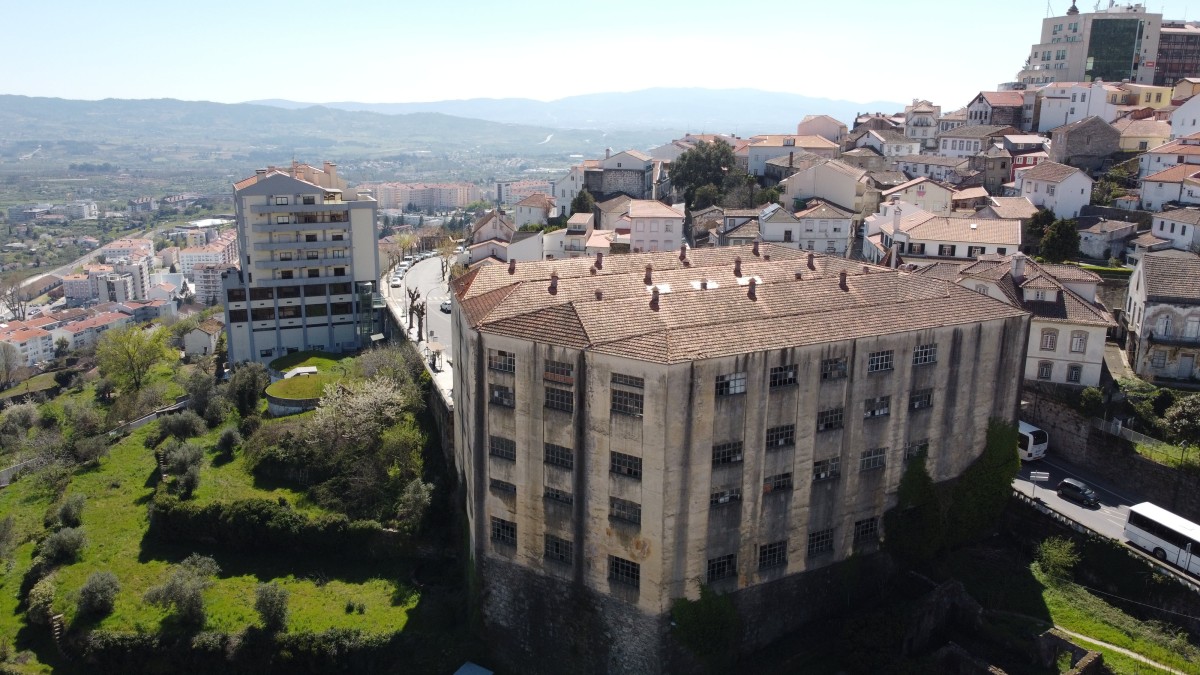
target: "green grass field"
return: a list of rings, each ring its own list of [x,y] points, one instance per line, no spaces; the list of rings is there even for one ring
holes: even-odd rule
[[[0,393],[0,400],[11,398],[33,392],[44,391],[55,387],[54,373],[49,372],[36,375]]]
[[[276,359],[268,366],[273,370],[283,373],[298,367],[317,367],[318,373],[311,375],[298,375],[288,379],[279,380],[267,388],[267,394],[278,398],[297,399],[312,399],[321,397],[327,384],[338,381],[346,375],[352,363],[347,354],[335,354],[323,352],[306,351],[290,354]]]
[[[316,366],[320,371],[327,372],[340,371],[349,365],[352,354],[338,354],[316,351],[300,351],[280,357],[270,362],[269,368],[282,373],[297,367],[308,366]]]
[[[341,373],[319,372],[311,375],[297,375],[291,378],[280,380],[270,385],[266,390],[267,394],[278,398],[293,399],[309,399],[320,398],[323,394],[326,385],[342,379]]]

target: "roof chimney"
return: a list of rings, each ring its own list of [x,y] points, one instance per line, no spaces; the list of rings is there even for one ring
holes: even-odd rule
[[[843,270],[844,271],[839,272],[839,279],[840,277],[839,285],[840,289],[844,291],[848,291],[847,276],[847,272]]]
[[[1018,253],[1012,256],[1011,263],[1011,275],[1017,284],[1023,283],[1025,276],[1025,255]]]
[[[748,299],[752,301],[756,301],[756,285],[757,283],[755,278],[751,277],[748,284]]]
[[[789,169],[794,167],[794,151],[789,151],[789,155],[788,166]]]
[[[559,278],[557,272],[552,272],[550,279],[550,285],[547,291],[552,295],[557,295],[557,290],[558,280]]]
[[[706,279],[701,279],[700,282],[700,289],[703,290],[707,290],[708,288],[708,280]]]
[[[892,270],[898,268],[899,250],[898,244],[894,239],[891,246],[890,257],[890,266]]]
[[[901,215],[902,209],[898,206],[893,207],[892,220],[893,230],[892,235],[894,239],[896,233],[900,231]]]
[[[598,270],[603,269],[603,252],[597,251],[596,255],[595,268]]]
[[[659,290],[656,288],[653,289],[652,297],[650,303],[650,309],[653,311],[659,311]]]
[[[516,270],[516,259],[509,259],[508,273],[511,275],[515,274]]]
[[[863,274],[870,274],[871,270],[869,266],[865,265],[864,264],[862,268]]]
[[[687,252],[686,243],[681,243],[679,251],[679,257],[680,261],[687,261]]]
[[[799,281],[803,279],[803,273],[800,271],[796,271],[795,274],[795,280]]]
[[[653,285],[652,274],[652,265],[646,265],[645,269],[644,284],[648,286]]]
[[[753,243],[752,252],[755,257],[760,257],[759,243],[756,239]]]
[[[595,275],[599,272],[598,271],[595,265],[592,265],[589,270],[591,275]]]
[[[815,270],[815,264],[814,260],[815,258],[814,253],[809,252],[807,256],[807,266],[809,270]]]
[[[770,261],[770,255],[765,253],[764,252],[763,259],[765,261]]]
[[[605,149],[605,158],[608,159],[611,157],[611,147]]]
[[[595,289],[595,297],[598,301],[603,299],[603,290],[599,289]]]
[[[267,171],[268,170],[264,168],[260,168],[255,170],[256,176],[260,176],[260,177],[265,175]]]
[[[736,278],[742,278],[741,261],[740,255],[739,257],[735,257],[734,264],[734,274]]]

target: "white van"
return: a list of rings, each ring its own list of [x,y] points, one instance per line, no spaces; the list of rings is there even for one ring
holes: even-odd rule
[[[1048,444],[1048,434],[1039,428],[1023,421],[1019,421],[1018,452],[1021,460],[1026,461],[1038,460],[1044,457]]]

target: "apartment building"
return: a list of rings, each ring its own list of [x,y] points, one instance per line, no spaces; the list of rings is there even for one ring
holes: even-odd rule
[[[374,307],[380,267],[375,220],[377,203],[371,196],[358,192],[337,176],[336,165],[326,162],[322,169],[294,162],[288,169],[269,167],[233,185],[241,269],[224,274],[225,320],[230,363],[253,361],[267,362],[280,355],[300,350],[349,351],[363,347],[379,328],[378,309]]]
[[[1131,366],[1141,378],[1169,385],[1171,380],[1193,381],[1200,372],[1197,368],[1197,357],[1200,353],[1200,287],[1196,284],[1200,276],[1200,257],[1189,251],[1170,249],[1143,253],[1131,277],[1129,291],[1122,320],[1127,329],[1127,350]]]
[[[225,263],[198,263],[193,266],[192,273],[195,301],[206,306],[220,304],[222,300],[223,278],[226,272],[235,271],[239,268],[237,261]]]
[[[751,246],[480,266],[453,282],[455,463],[466,492],[470,551],[482,586],[482,615],[499,658],[525,672],[658,672],[664,669],[664,635],[674,598],[697,598],[701,583],[750,603],[771,620],[758,627],[754,638],[764,642],[812,617],[801,585],[813,571],[878,546],[882,514],[893,504],[906,459],[923,454],[936,482],[956,477],[982,452],[989,418],[1016,419],[1028,318],[1026,311],[947,282],[781,246]]]
[[[33,326],[25,322],[14,321],[6,324],[0,324],[0,341],[12,345],[20,354],[25,366],[32,367],[39,363],[54,358],[54,339],[50,332],[44,329]]]
[[[462,208],[480,199],[482,195],[480,188],[472,183],[459,182],[455,183],[382,183],[374,186],[376,197],[382,209],[407,209],[414,205],[417,209],[434,209],[438,210]]]
[[[1095,80],[1118,82],[1125,80],[1141,84],[1156,84],[1156,62],[1159,51],[1162,15],[1148,12],[1143,4],[1113,5],[1083,14],[1073,2],[1065,15],[1043,19],[1039,41],[1032,46],[1027,62],[1017,75],[1016,80],[1027,85],[1057,82],[1089,82]]]
[[[194,280],[193,269],[197,264],[228,264],[239,260],[239,233],[233,230],[229,230],[221,233],[207,243],[199,246],[190,246],[180,250],[178,268],[181,273],[190,280]]]

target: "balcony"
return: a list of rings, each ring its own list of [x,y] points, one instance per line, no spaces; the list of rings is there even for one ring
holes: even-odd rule
[[[266,222],[251,225],[251,231],[256,232],[266,233],[279,232],[325,232],[349,234],[349,224],[346,219],[337,221],[309,222],[290,222],[286,223]]]
[[[349,247],[350,243],[348,239],[340,240],[326,240],[311,242],[303,241],[281,242],[254,242],[251,247],[257,251],[298,250],[313,250],[327,248],[345,248]]]
[[[351,257],[322,257],[320,258],[297,258],[290,260],[254,260],[254,266],[264,269],[296,269],[310,267],[340,266],[351,267]]]
[[[1148,343],[1168,346],[1195,346],[1200,345],[1200,334],[1191,334],[1175,332],[1168,332],[1164,333],[1156,331],[1150,331],[1147,337]]]
[[[293,213],[318,214],[322,213],[343,212],[350,207],[350,203],[339,200],[313,204],[298,204],[278,205],[272,204],[252,205],[249,210],[251,214]]]

